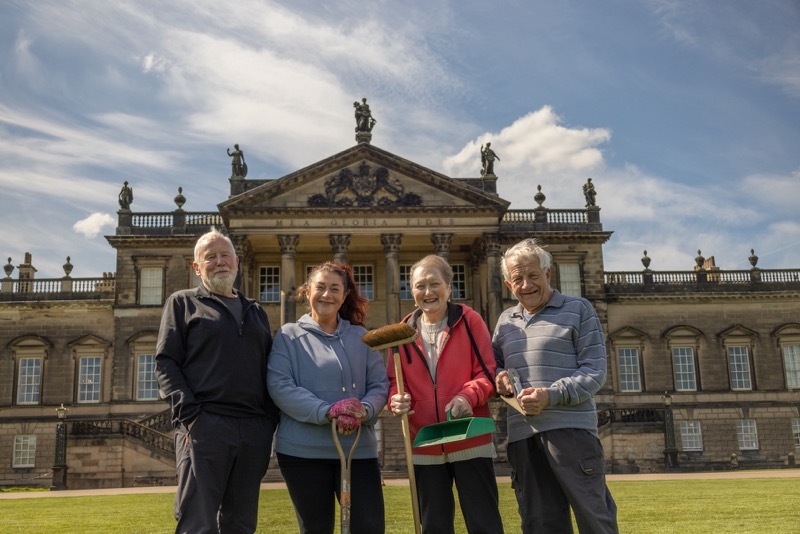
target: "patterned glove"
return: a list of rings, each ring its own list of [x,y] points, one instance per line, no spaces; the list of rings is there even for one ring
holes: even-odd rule
[[[337,418],[337,430],[340,435],[348,435],[354,432],[360,425],[362,421],[366,416],[366,410],[362,403],[356,398],[349,398],[338,401],[332,405],[327,415],[332,419]]]
[[[357,398],[349,398],[338,401],[332,405],[328,413],[331,418],[338,417],[342,415],[346,415],[359,420],[359,422],[366,417],[366,410],[362,403]]]
[[[343,414],[336,417],[337,423],[337,430],[340,435],[347,435],[351,434],[357,430],[361,423],[361,420],[355,418],[348,415]]]

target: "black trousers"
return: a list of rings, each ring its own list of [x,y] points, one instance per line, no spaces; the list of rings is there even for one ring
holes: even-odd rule
[[[454,534],[455,499],[453,493],[453,482],[457,489],[461,511],[469,534],[502,534],[503,526],[498,506],[498,492],[492,458],[477,458],[438,465],[414,465],[421,520],[424,534]]]
[[[522,533],[527,534],[541,533],[556,534],[569,534],[573,533],[570,507],[574,513],[580,534],[618,534],[617,507],[606,485],[603,451],[598,438],[586,430],[576,429],[559,429],[539,433],[529,438],[509,443],[507,449],[508,458],[512,468],[512,479],[522,521]]]
[[[277,457],[279,466],[295,509],[301,534],[333,534],[335,525],[335,505],[341,491],[341,468],[339,459],[315,459],[301,458],[278,453]],[[382,534],[385,530],[384,504],[380,468],[377,458],[351,461],[351,520],[350,527],[352,534]]]
[[[207,533],[239,534],[252,533],[256,530],[260,484],[266,472],[271,452],[271,444],[275,427],[267,417],[247,418],[228,417],[202,411],[192,425],[190,431],[181,425],[175,430],[175,436],[178,489],[175,500],[175,517],[178,521],[176,533],[202,534]]]

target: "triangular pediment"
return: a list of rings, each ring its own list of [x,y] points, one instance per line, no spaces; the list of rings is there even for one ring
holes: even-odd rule
[[[112,344],[110,342],[92,334],[88,334],[81,337],[67,344],[71,348],[81,347],[86,348],[96,347],[105,348],[110,346]]]
[[[645,333],[635,328],[629,326],[625,326],[608,335],[612,340],[618,342],[623,341],[641,341],[647,339],[649,336]]]
[[[722,339],[739,338],[745,338],[749,339],[758,337],[758,332],[739,324],[735,324],[717,333],[717,337]]]
[[[277,179],[265,181],[259,185],[227,200],[219,205],[220,212],[225,219],[259,215],[268,217],[277,213],[302,215],[322,210],[367,213],[384,213],[388,211],[447,212],[461,213],[475,211],[485,214],[496,213],[500,218],[510,203],[495,195],[446,176],[366,143],[362,143],[321,161]]]

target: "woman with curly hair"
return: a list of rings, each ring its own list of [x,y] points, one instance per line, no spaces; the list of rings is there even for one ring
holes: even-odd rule
[[[304,285],[298,290],[298,297],[307,299],[311,310],[296,322],[283,325],[276,335],[269,360],[267,378],[270,393],[282,414],[274,442],[279,465],[293,503],[301,533],[333,533],[335,517],[335,499],[340,493],[340,460],[331,435],[331,420],[336,417],[343,450],[349,450],[354,441],[353,432],[361,425],[361,435],[354,453],[351,470],[352,505],[351,532],[384,533],[384,507],[376,437],[374,427],[388,398],[388,381],[382,357],[360,340],[366,329],[363,325],[368,301],[360,295],[349,265],[325,261],[311,270]]]

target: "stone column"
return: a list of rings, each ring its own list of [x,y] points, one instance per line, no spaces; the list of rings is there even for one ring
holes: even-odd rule
[[[333,234],[329,236],[330,243],[334,257],[332,261],[339,263],[346,264],[348,263],[347,252],[350,240],[350,234]]]
[[[402,234],[381,234],[381,241],[385,256],[385,275],[386,297],[386,318],[387,324],[393,324],[400,321],[400,278],[398,256],[399,249],[401,244]]]
[[[253,289],[254,252],[251,244],[247,238],[243,236],[233,235],[228,235],[232,242],[239,261],[238,273],[233,286],[245,294],[244,295],[254,298],[258,298],[258,288]]]
[[[299,243],[300,236],[295,234],[293,235],[277,235],[281,251],[281,325],[296,320],[296,303],[293,297],[297,287],[295,277],[295,266],[296,248]]]
[[[474,246],[471,254],[469,263],[471,274],[471,285],[472,307],[482,315],[485,321],[487,320],[485,305],[483,301],[482,294],[480,271],[481,261],[483,258],[482,247]]]
[[[500,264],[500,258],[501,246],[497,234],[483,234],[486,253],[486,261],[488,274],[487,317],[487,325],[492,332],[502,311],[502,289],[503,285]]]
[[[453,233],[435,233],[431,235],[431,241],[435,248],[435,254],[438,255],[448,261]]]

